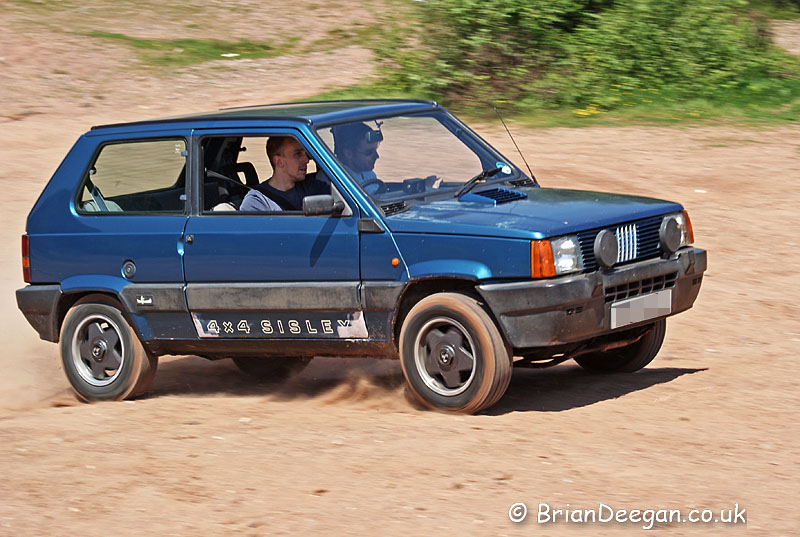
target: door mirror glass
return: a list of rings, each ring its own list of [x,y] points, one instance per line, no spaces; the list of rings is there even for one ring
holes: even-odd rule
[[[342,213],[345,207],[343,201],[334,201],[333,195],[316,195],[303,198],[303,215],[308,216],[333,215],[337,215]]]

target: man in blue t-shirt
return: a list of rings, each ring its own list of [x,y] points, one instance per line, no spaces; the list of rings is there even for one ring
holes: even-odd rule
[[[302,211],[302,201],[305,196],[324,194],[330,194],[330,185],[312,178],[306,178],[307,166],[310,159],[304,147],[294,138],[290,136],[271,136],[268,140],[266,147],[268,157],[273,169],[273,175],[267,180],[248,192],[244,198],[240,207],[240,211],[255,211],[264,212],[285,210],[290,211]]]

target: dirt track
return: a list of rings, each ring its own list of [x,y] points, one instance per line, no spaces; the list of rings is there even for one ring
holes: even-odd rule
[[[536,505],[542,501],[556,508],[596,508],[599,502],[620,509],[711,509],[746,508],[748,535],[799,535],[796,505],[800,467],[796,354],[800,340],[799,282],[800,126],[759,128],[710,127],[513,130],[543,185],[637,193],[680,201],[691,211],[697,246],[709,249],[709,268],[696,308],[671,320],[663,350],[651,366],[633,375],[591,376],[570,363],[546,371],[516,371],[506,397],[485,415],[460,417],[420,411],[405,400],[399,364],[383,361],[319,360],[277,392],[246,382],[230,364],[187,357],[163,359],[150,396],[134,402],[85,405],[76,403],[59,368],[56,345],[41,342],[16,309],[13,291],[22,285],[18,245],[27,212],[74,139],[92,124],[301,97],[318,89],[297,86],[299,66],[313,69],[320,88],[349,81],[321,55],[238,66],[222,85],[194,72],[127,88],[118,72],[107,83],[120,91],[101,100],[75,92],[59,99],[59,83],[48,78],[51,58],[29,59],[39,40],[3,38],[0,177],[3,187],[0,263],[2,374],[0,381],[0,535],[338,535],[529,535],[562,533],[592,535],[636,531],[642,524],[536,524]],[[656,524],[657,535],[724,534],[742,529],[712,524]],[[477,129],[510,157],[513,148],[496,125]],[[348,50],[354,80],[370,72],[363,49]],[[508,521],[508,507],[521,500],[529,504],[529,520],[517,526]],[[100,56],[88,58],[98,72],[116,73]],[[171,98],[160,98],[169,86],[177,88]]]

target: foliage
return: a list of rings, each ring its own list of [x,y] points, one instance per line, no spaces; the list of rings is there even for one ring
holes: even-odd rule
[[[747,5],[748,9],[761,13],[773,19],[795,19],[800,17],[800,0],[748,0]]]
[[[396,21],[378,49],[386,85],[416,94],[436,96],[451,103],[498,101],[505,100],[526,108],[573,108],[578,115],[593,115],[627,106],[701,99],[724,102],[737,101],[744,105],[763,100],[778,105],[800,98],[799,63],[772,46],[767,21],[749,11],[745,0],[427,0],[418,4],[416,17]]]

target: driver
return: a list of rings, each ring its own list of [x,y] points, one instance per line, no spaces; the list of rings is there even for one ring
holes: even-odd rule
[[[334,152],[344,166],[346,170],[363,188],[369,194],[374,194],[382,190],[384,186],[383,182],[378,179],[374,169],[375,163],[379,157],[378,148],[383,138],[381,131],[373,129],[363,123],[357,122],[333,127],[334,147]]]

